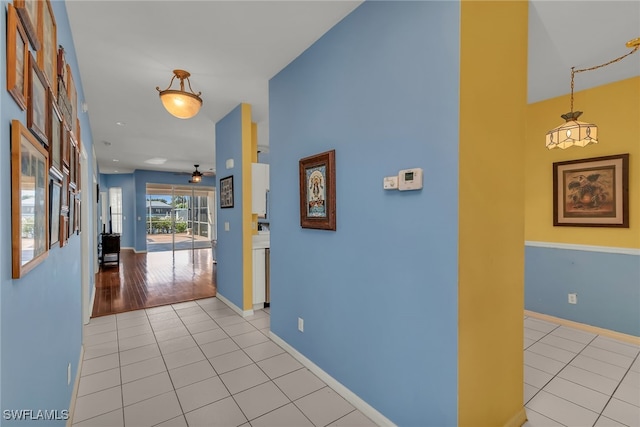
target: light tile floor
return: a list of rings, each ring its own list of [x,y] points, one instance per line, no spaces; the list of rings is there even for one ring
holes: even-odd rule
[[[85,353],[73,419],[73,427],[207,426],[296,426],[372,426],[371,421],[286,352],[268,337],[270,322],[269,309],[259,310],[251,317],[241,317],[216,298],[206,299],[91,319],[85,330]]]
[[[85,353],[73,420],[73,427],[216,426],[373,426],[372,422],[270,339],[268,309],[256,311],[252,317],[242,318],[216,298],[206,299],[92,319],[86,327]],[[525,318],[524,367],[525,378],[524,397],[528,418],[527,427],[568,426],[640,426],[640,347],[532,318]]]
[[[576,426],[619,427],[640,427],[640,346],[525,316],[524,341],[524,399],[528,420],[526,427]]]

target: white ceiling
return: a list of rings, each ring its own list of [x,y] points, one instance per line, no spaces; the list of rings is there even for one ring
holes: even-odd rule
[[[66,2],[89,115],[94,146],[101,173],[128,172],[139,169],[181,172],[191,172],[196,162],[202,171],[215,170],[215,124],[242,101],[252,105],[253,120],[259,125],[259,145],[268,146],[268,81],[328,30],[359,5],[360,1],[299,0],[295,1],[111,1],[78,0]],[[529,15],[529,103],[569,93],[570,66],[585,67],[605,62],[629,51],[624,45],[626,41],[640,36],[640,1],[531,1]],[[181,120],[169,115],[162,106],[155,88],[166,89],[176,67],[192,73],[191,82],[194,91],[201,92],[204,103],[200,113],[192,119]],[[576,91],[640,74],[640,53],[602,70],[580,74],[576,78]],[[162,165],[149,164],[144,161],[157,157],[169,159]]]

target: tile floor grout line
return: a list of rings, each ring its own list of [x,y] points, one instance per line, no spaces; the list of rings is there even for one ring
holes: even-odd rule
[[[544,384],[529,400],[527,403],[531,402],[540,392],[544,390],[547,385],[552,381],[573,361],[588,345],[588,344],[570,360],[567,362],[565,364],[556,374],[552,375],[551,379]],[[545,390],[545,392],[549,393],[555,396],[571,403],[575,403],[549,392],[549,391]],[[593,341],[598,336],[594,337],[593,338],[589,343]],[[546,417],[552,419],[557,422],[560,422],[550,417]],[[558,328],[554,328],[553,330],[548,333],[550,333]],[[565,362],[559,361],[563,364]],[[526,409],[526,403],[524,406],[525,406]],[[559,377],[563,379],[565,378]],[[557,326],[560,327],[560,325]],[[556,359],[551,359],[554,360]],[[582,405],[577,405],[580,406]]]
[[[636,355],[636,356],[625,373],[620,380],[617,385],[611,393],[607,401],[603,407],[596,420],[596,422],[602,417],[604,412],[608,406],[611,401],[614,397],[615,394],[619,388],[622,382],[631,369],[631,366],[638,360],[639,356],[640,355]],[[622,425],[622,422],[614,419],[614,421],[620,422]]]

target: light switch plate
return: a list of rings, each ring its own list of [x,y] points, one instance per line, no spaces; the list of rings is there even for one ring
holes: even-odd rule
[[[398,187],[398,176],[392,176],[390,177],[384,177],[383,186],[384,190],[396,190]]]
[[[225,231],[229,231],[230,230],[230,226],[229,222],[225,222],[224,225],[224,227]]]
[[[234,166],[234,160],[232,159],[227,159],[226,162],[226,169],[232,169]]]

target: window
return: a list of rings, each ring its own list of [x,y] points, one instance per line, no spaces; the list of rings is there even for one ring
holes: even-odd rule
[[[110,213],[109,217],[110,223],[110,229],[112,233],[122,234],[122,189],[119,187],[113,187],[109,189],[109,203]]]

